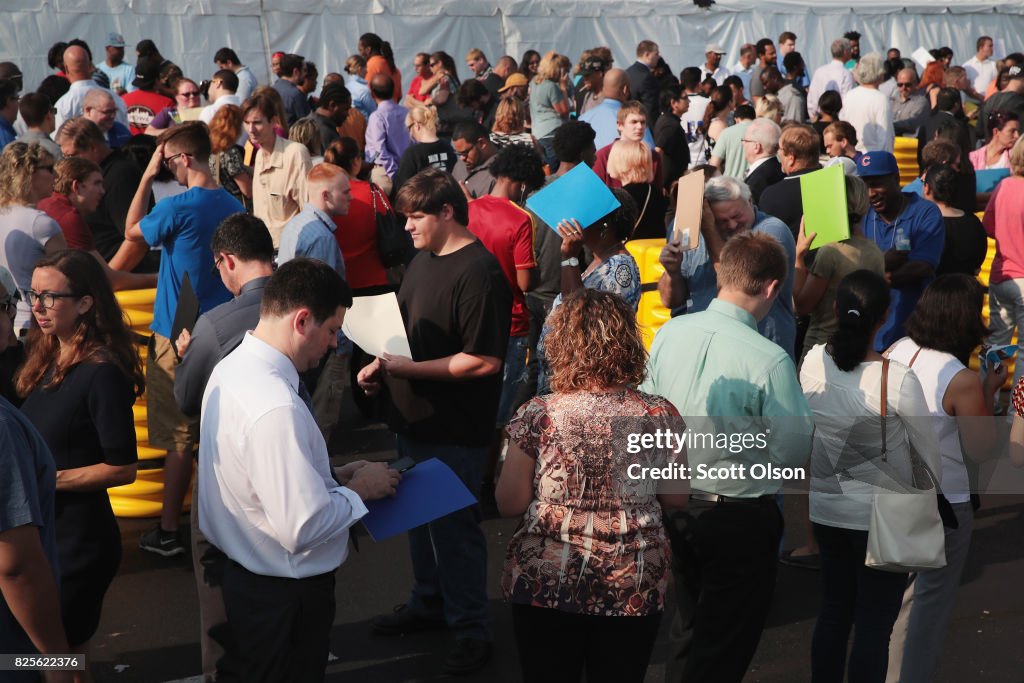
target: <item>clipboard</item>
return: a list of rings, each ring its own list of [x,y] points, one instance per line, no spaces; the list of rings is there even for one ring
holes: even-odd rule
[[[704,198],[705,176],[703,172],[695,172],[682,176],[679,180],[677,186],[677,201],[673,232],[673,239],[680,241],[683,251],[689,251],[697,248],[699,244]]]
[[[192,285],[187,271],[183,277],[179,292],[175,314],[172,325],[170,341],[178,358],[182,358],[177,348],[177,340],[183,328],[192,331],[200,314],[200,303]]]

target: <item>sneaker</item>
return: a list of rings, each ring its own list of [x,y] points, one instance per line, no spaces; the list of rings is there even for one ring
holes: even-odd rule
[[[372,634],[386,636],[402,635],[425,630],[446,628],[446,623],[442,617],[427,617],[413,612],[405,603],[395,607],[392,613],[378,617],[374,621],[372,627]]]
[[[177,532],[166,532],[158,526],[157,527],[143,534],[140,538],[139,547],[143,550],[157,554],[165,557],[169,557],[184,554],[185,549],[178,537]]]
[[[471,638],[457,640],[455,646],[448,654],[444,663],[444,673],[450,675],[466,675],[477,672],[487,664],[492,654],[492,642]]]

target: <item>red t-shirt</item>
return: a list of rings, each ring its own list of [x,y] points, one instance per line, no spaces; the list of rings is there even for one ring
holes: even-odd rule
[[[376,243],[376,219],[371,201],[370,184],[364,181],[352,179],[350,183],[352,197],[347,215],[332,216],[336,225],[335,236],[344,258],[347,283],[354,289],[388,285],[389,283],[386,270],[381,262]],[[387,200],[382,194],[377,193],[377,208],[379,213],[386,213]]]
[[[537,268],[533,247],[534,225],[530,215],[507,199],[486,195],[469,202],[469,229],[497,259],[513,293],[512,314],[510,337],[521,337],[529,334],[529,314],[526,308],[524,294],[517,282],[516,271]]]
[[[45,213],[58,223],[65,238],[68,248],[85,251],[92,251],[96,249],[92,233],[83,216],[65,195],[54,192],[51,196],[42,200],[37,203],[37,208]]]
[[[420,93],[423,77],[418,74],[413,80],[407,93],[408,95],[421,102],[427,102],[430,98],[430,94],[422,95]]]
[[[174,106],[174,100],[151,91],[135,90],[121,97],[127,108],[127,116],[131,133],[135,135],[144,133],[150,123],[157,113],[168,107]]]
[[[622,184],[616,179],[609,177],[607,170],[607,164],[612,146],[614,142],[597,151],[594,165],[592,169],[602,180],[609,188],[621,188]],[[651,149],[652,154],[654,178],[652,184],[657,188],[663,187],[662,163],[661,154],[656,150]]]

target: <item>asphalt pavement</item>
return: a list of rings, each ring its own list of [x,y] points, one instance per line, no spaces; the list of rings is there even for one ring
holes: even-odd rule
[[[125,555],[119,573],[107,595],[103,615],[90,660],[97,683],[162,683],[166,681],[199,680],[200,666],[198,606],[189,557],[163,558],[138,549],[138,535],[155,523],[151,520],[120,520]],[[970,557],[941,658],[939,683],[987,682],[1022,683],[1024,674],[1024,496],[986,496],[977,517]],[[326,681],[362,683],[409,683],[448,679],[441,673],[443,658],[453,642],[451,635],[441,630],[392,639],[370,635],[371,620],[405,601],[412,579],[405,536],[377,543],[364,539],[358,553],[352,553],[337,575],[337,611],[331,638],[331,656]],[[791,683],[810,680],[810,645],[818,600],[818,573],[780,565],[773,609],[746,682]],[[513,683],[521,680],[510,612],[501,599],[499,583],[507,540],[516,527],[515,520],[489,519],[483,522],[489,549],[489,587],[495,648],[491,663],[477,675],[456,679],[474,683]],[[353,458],[391,459],[391,436],[381,425],[369,425],[353,414],[347,416],[330,444],[339,464]],[[670,615],[666,614],[648,673],[647,683],[663,683]],[[797,501],[791,498],[786,504],[787,548],[801,543]]]

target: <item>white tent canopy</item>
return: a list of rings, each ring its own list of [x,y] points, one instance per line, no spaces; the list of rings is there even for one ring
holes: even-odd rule
[[[45,54],[52,43],[78,36],[91,44],[96,62],[103,60],[103,45],[110,30],[122,33],[129,45],[127,60],[134,63],[132,46],[143,38],[152,38],[165,56],[180,64],[187,75],[199,81],[215,71],[212,56],[219,47],[231,46],[264,83],[269,79],[269,53],[278,50],[297,53],[317,63],[321,74],[341,70],[347,56],[355,52],[359,34],[372,31],[390,42],[407,84],[415,52],[445,50],[460,64],[468,48],[479,47],[492,59],[507,53],[519,58],[526,49],[561,51],[574,60],[584,48],[608,44],[621,67],[632,62],[636,44],[643,39],[655,39],[673,70],[702,63],[704,44],[717,41],[727,50],[726,65],[734,63],[740,45],[789,30],[798,35],[797,47],[811,69],[827,61],[830,41],[851,29],[861,32],[861,53],[899,47],[907,57],[917,47],[951,46],[958,64],[974,56],[976,37],[987,34],[996,38],[996,57],[1024,48],[1024,3],[1019,0],[958,0],[952,3],[906,0],[900,8],[890,0],[859,0],[852,8],[849,0],[775,0],[769,5],[759,0],[719,0],[707,11],[685,0],[357,0],[4,0],[4,22],[0,23],[0,61],[15,61],[24,72],[26,89],[32,89],[49,73]]]

